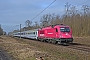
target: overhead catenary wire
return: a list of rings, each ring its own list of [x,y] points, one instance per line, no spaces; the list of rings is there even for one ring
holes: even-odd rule
[[[51,3],[44,9],[33,18],[30,20],[33,20],[37,17],[42,13],[53,4],[56,0],[55,0]],[[80,6],[88,2],[90,2],[90,0],[88,0],[86,1],[81,3],[76,6]],[[11,24],[7,25],[9,24],[2,24],[0,25],[9,26],[14,26],[19,24],[17,24],[9,25]],[[62,11],[61,13],[63,13]]]
[[[33,18],[30,20],[33,20],[42,13],[53,4],[56,0],[55,0],[52,2],[44,9]]]
[[[56,0],[55,0],[52,2],[44,9],[33,18],[30,20],[33,20],[37,17],[42,13],[53,4]],[[77,5],[78,6],[82,5],[90,1],[90,0],[88,0],[82,3]]]
[[[56,0],[53,1],[53,2],[50,3],[48,6],[39,13],[35,17],[30,20],[34,20],[37,16],[39,16],[41,13],[44,12],[48,7],[50,7]],[[77,5],[76,7],[77,7],[86,3],[89,2],[90,0],[88,0]],[[7,25],[6,24],[1,24],[1,25],[6,25],[6,26],[9,26],[8,24]],[[14,25],[18,25],[18,24],[14,24]],[[63,13],[63,12],[60,12]],[[10,25],[11,26],[11,25]]]

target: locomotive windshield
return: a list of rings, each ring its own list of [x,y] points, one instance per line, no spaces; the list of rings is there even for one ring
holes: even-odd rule
[[[70,31],[69,27],[61,27],[60,30],[62,32],[70,32]]]

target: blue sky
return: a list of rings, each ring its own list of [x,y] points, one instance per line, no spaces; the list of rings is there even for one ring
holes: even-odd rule
[[[23,28],[24,25],[25,27],[25,22],[26,20],[30,20],[34,17],[45,8],[53,1],[55,0],[0,0],[0,23],[4,31],[9,32],[14,30],[15,29],[19,29],[19,25],[21,22]],[[74,5],[78,8],[79,8],[83,5],[87,5],[90,6],[90,1],[88,0],[56,0],[52,5],[41,14],[36,18],[31,22],[33,22],[38,21],[39,23],[40,18],[45,14],[49,13],[53,14],[51,13],[60,14],[64,12],[64,7],[66,2],[67,2],[72,5]],[[80,6],[77,6],[78,5]]]

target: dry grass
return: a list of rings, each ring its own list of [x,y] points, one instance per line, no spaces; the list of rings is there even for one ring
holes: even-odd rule
[[[90,60],[90,53],[86,53],[87,52],[79,51],[79,50],[71,49],[64,46],[54,45],[53,44],[43,43],[38,41],[32,41],[33,40],[21,39],[20,41],[18,38],[13,39],[13,38],[10,37],[2,37],[2,39],[0,39],[0,45],[2,47],[9,52],[7,52],[14,56],[15,58],[17,58],[17,60],[36,60],[36,58],[39,59],[39,57],[43,57],[44,60]],[[87,44],[88,43],[89,46],[89,43],[88,42],[90,42],[89,39],[83,38],[82,39],[80,38],[80,39],[78,39],[76,38],[74,39],[74,42],[83,43],[83,44]],[[83,41],[82,39],[86,39],[84,42]],[[88,41],[88,42],[85,42],[85,41]],[[7,39],[8,38],[8,39]]]
[[[85,59],[90,60],[90,53],[88,53],[81,51],[73,49],[68,48],[64,46],[58,46],[60,45],[57,46],[52,44],[44,43],[36,41],[28,40],[23,40],[23,42],[27,43],[33,46],[37,47],[42,51],[46,51],[52,54],[50,55],[52,56],[47,57],[43,57],[47,60],[87,60]]]
[[[89,46],[90,46],[90,37],[76,37],[78,38],[74,38],[74,42],[82,44]]]
[[[41,56],[42,55],[48,54],[46,52],[42,52],[38,50],[38,48],[28,45],[30,44],[25,44],[19,41],[19,43],[17,40],[13,39],[10,37],[9,36],[7,40],[7,37],[3,37],[3,39],[0,39],[0,48],[1,46],[4,50],[8,51],[8,53],[12,55],[18,60],[36,60],[36,58]]]

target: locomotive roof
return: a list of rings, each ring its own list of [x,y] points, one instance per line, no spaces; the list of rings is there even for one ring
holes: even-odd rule
[[[56,26],[64,27],[68,27],[70,26],[64,25],[57,25]]]
[[[57,24],[59,25],[52,25],[41,28],[41,30],[44,29],[51,29],[57,27],[69,27],[69,26],[61,24]],[[39,28],[39,30],[40,30],[40,29]]]
[[[61,24],[57,24],[55,25],[51,25],[46,27],[51,27],[49,26],[53,27],[57,26],[64,27],[70,27],[67,25]]]

